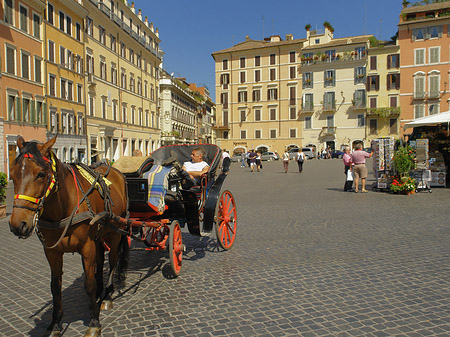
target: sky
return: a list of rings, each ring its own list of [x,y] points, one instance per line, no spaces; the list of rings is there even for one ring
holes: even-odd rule
[[[216,102],[214,76],[215,66],[211,53],[227,48],[244,41],[246,35],[255,40],[261,40],[272,35],[280,35],[284,41],[286,34],[293,34],[294,39],[306,38],[305,24],[310,24],[313,29],[323,29],[323,22],[328,21],[335,28],[334,38],[371,34],[380,40],[388,40],[396,34],[402,4],[402,0],[235,0],[222,1],[212,0],[165,0],[159,1],[135,0],[135,9],[142,9],[142,14],[159,29],[160,47],[164,51],[163,69],[177,77],[185,77],[187,82],[208,87],[212,100]]]

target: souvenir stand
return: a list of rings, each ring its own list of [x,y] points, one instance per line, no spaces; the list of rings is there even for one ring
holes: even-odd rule
[[[376,187],[372,189],[379,191],[389,189],[391,172],[392,168],[392,160],[394,152],[394,137],[383,137],[372,140],[373,160],[374,175],[376,180]]]
[[[426,190],[431,193],[430,183],[432,179],[432,176],[429,163],[429,139],[418,139],[414,141],[410,141],[410,145],[416,150],[416,163],[417,161],[416,169],[412,171],[413,176],[417,183],[417,192],[424,190]]]

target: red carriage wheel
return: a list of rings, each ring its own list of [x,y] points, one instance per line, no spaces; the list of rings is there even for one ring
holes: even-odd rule
[[[182,257],[184,249],[184,245],[182,243],[182,235],[180,226],[178,221],[174,220],[169,227],[169,247],[168,245],[170,259],[170,263],[172,271],[174,276],[177,277],[180,273],[182,262]]]
[[[237,216],[236,209],[235,200],[231,192],[226,189],[220,196],[218,203],[217,209],[217,213],[216,217],[215,226],[216,233],[219,245],[226,250],[230,249],[233,245],[235,240],[237,227]]]

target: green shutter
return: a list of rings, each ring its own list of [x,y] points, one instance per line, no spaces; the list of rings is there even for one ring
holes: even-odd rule
[[[44,102],[42,105],[42,112],[43,120],[40,122],[43,123],[45,125],[47,125],[47,104]]]
[[[24,98],[22,98],[22,112],[21,121],[25,121],[26,107],[26,99]],[[30,122],[29,120],[28,122]]]
[[[33,100],[31,100],[30,103],[31,107],[30,112],[30,119],[31,123],[35,124],[37,119],[36,118],[36,111],[35,106],[36,102]]]
[[[21,112],[20,108],[21,110],[20,98],[18,97],[16,97],[16,110],[15,119],[16,121],[20,121],[21,119]]]

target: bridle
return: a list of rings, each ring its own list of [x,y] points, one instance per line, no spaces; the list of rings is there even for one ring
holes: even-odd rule
[[[32,207],[21,205],[17,205],[14,201],[13,208],[20,208],[29,210],[35,212],[33,219],[33,229],[35,229],[39,218],[43,211],[43,206],[46,199],[50,194],[54,187],[57,189],[56,174],[56,163],[53,152],[50,152],[50,159],[44,156],[42,158],[49,164],[51,169],[51,173],[48,177],[47,182],[47,187],[45,192],[43,196],[39,198],[29,196],[20,194],[16,194],[13,199],[16,200],[25,200],[36,205],[36,207]],[[27,153],[24,154],[24,158],[32,159],[34,158],[33,154]],[[30,231],[29,237],[34,231]]]

